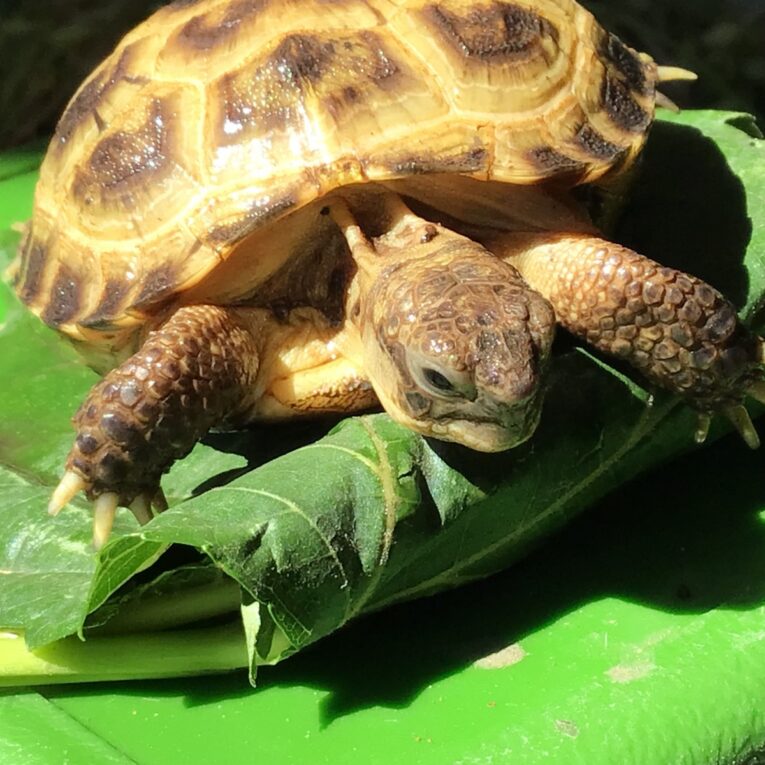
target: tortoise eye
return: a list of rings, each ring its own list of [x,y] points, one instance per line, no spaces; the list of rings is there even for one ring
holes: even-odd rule
[[[426,381],[434,388],[439,391],[446,393],[455,393],[457,392],[454,386],[446,376],[434,369],[423,369],[423,374]]]

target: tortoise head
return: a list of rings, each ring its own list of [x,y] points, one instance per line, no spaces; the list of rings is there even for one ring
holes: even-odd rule
[[[478,451],[499,452],[521,443],[533,433],[539,419],[543,394],[543,380],[554,332],[555,316],[548,302],[527,286],[517,271],[470,240],[438,227],[443,243],[429,242],[428,253],[418,254],[416,245],[427,237],[420,236],[409,254],[382,268],[371,285],[360,317],[365,369],[384,407],[395,420],[425,435],[462,444]]]

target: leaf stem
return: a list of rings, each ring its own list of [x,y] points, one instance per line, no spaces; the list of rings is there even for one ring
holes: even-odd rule
[[[238,614],[241,600],[239,584],[233,579],[225,578],[213,583],[175,591],[170,598],[161,593],[148,597],[144,596],[136,601],[122,606],[117,613],[102,625],[95,625],[88,631],[94,635],[127,634],[139,632],[153,632],[183,627],[194,623],[228,614]]]
[[[0,633],[0,687],[79,682],[132,680],[189,676],[205,673],[217,673],[247,667],[249,662],[241,623],[233,622],[219,627],[92,638],[84,642],[73,636],[32,651],[27,648],[21,635],[8,632]]]

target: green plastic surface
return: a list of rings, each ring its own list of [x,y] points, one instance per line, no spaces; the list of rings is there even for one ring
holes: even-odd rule
[[[125,763],[156,765],[227,763],[449,763],[559,763],[672,765],[753,762],[765,742],[765,528],[763,524],[765,451],[749,452],[736,439],[726,438],[715,446],[624,487],[510,571],[478,585],[369,616],[278,667],[262,669],[259,689],[251,690],[244,673],[190,680],[60,687],[0,695],[0,764]],[[34,176],[18,157],[0,163],[0,229],[28,215]]]

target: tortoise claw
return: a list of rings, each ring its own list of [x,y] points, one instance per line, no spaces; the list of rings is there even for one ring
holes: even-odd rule
[[[657,68],[658,82],[683,81],[695,81],[698,79],[698,75],[694,72],[680,67],[673,66],[659,65]]]
[[[142,493],[136,497],[130,505],[129,508],[141,526],[144,525],[150,521],[153,516],[151,508],[151,496],[147,493]]]
[[[760,403],[765,404],[765,381],[756,381],[746,390],[747,395],[753,398]]]
[[[760,447],[760,440],[747,409],[742,405],[736,405],[723,409],[723,415],[730,421],[741,436],[749,448],[756,449]]]
[[[72,470],[67,470],[51,496],[48,506],[48,513],[55,517],[61,510],[67,504],[81,491],[86,490],[88,486],[84,479]]]
[[[715,410],[726,418],[734,427],[749,448],[756,449],[760,447],[761,441],[750,415],[746,408],[743,404],[732,404]],[[697,411],[697,426],[694,437],[697,444],[704,444],[708,435],[714,412]],[[765,405],[765,381],[755,381],[746,390],[746,395]]]
[[[94,516],[93,525],[93,543],[96,550],[100,550],[108,541],[116,515],[118,506],[126,504],[117,492],[104,492],[95,498],[93,505]],[[73,470],[67,470],[52,494],[48,507],[49,514],[55,516],[81,491],[87,492],[93,487]],[[168,508],[167,501],[161,487],[155,491],[144,491],[130,502],[129,507],[140,524],[145,526],[154,516],[155,512],[162,512]]]
[[[128,507],[141,525],[145,525],[157,514],[163,512],[168,509],[168,503],[163,491],[160,487],[156,492],[146,491],[138,495]]]
[[[697,412],[697,427],[694,435],[694,439],[697,444],[703,444],[706,440],[711,426],[712,418],[710,414],[701,412]]]
[[[97,497],[94,506],[93,539],[94,546],[97,552],[103,547],[108,540],[116,515],[117,508],[119,503],[119,496],[114,492],[107,492]]]
[[[163,491],[161,487],[159,487],[154,495],[151,500],[151,504],[155,510],[159,513],[166,511],[169,507],[168,502]]]

